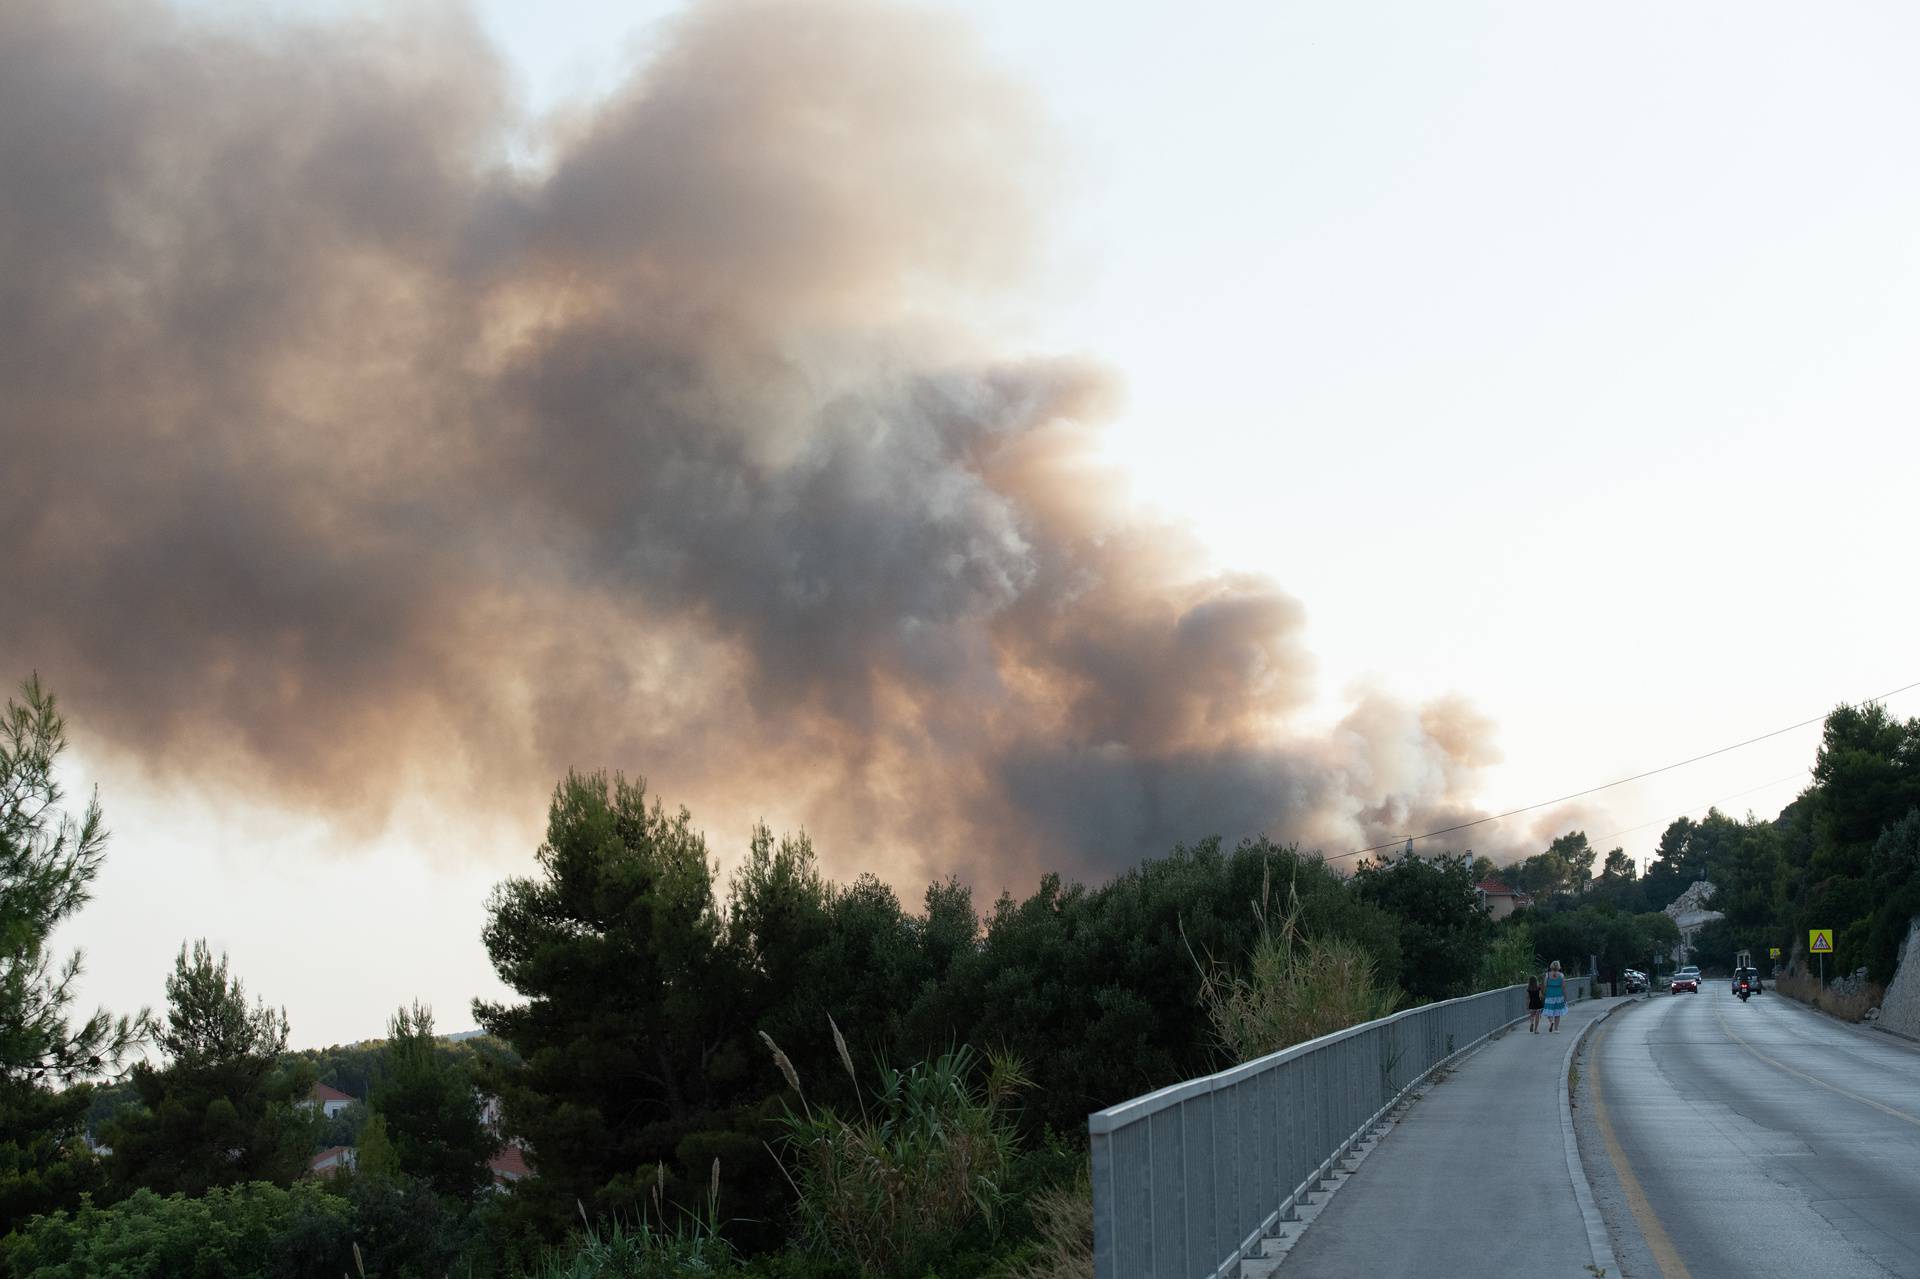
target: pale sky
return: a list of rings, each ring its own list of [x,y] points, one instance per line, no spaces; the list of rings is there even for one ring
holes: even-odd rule
[[[1503,758],[1478,797],[1489,812],[1550,798],[1717,748],[1920,679],[1910,497],[1920,466],[1913,353],[1920,338],[1920,171],[1908,161],[1920,112],[1920,13],[1905,5],[1129,4],[984,0],[966,7],[997,59],[1033,87],[1056,124],[1070,193],[1055,212],[1055,260],[1017,312],[1006,348],[1087,354],[1118,370],[1129,399],[1106,444],[1138,503],[1188,524],[1222,567],[1267,573],[1305,604],[1329,723],[1363,684],[1418,698],[1457,692],[1495,722]],[[182,938],[207,934],[256,992],[287,1008],[300,1047],[374,1036],[396,1004],[426,998],[448,1031],[470,1027],[469,1000],[500,995],[478,939],[487,887],[527,867],[542,814],[517,831],[467,831],[415,812],[388,832],[357,832],[206,796],[156,791],[89,758],[80,734],[70,777],[99,786],[116,838],[94,902],[64,934],[91,957],[83,1000],[160,1006],[162,980]],[[672,5],[488,0],[480,7],[537,109],[558,108],[617,83]],[[1819,735],[1812,727],[1597,797],[1588,835],[1644,859],[1670,819],[1710,804],[1771,817],[1803,784]],[[1920,714],[1918,689],[1890,703],[1899,715]]]

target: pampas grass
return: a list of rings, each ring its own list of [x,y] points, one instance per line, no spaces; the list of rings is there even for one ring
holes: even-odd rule
[[[1301,908],[1296,890],[1289,884],[1286,905],[1276,916],[1270,906],[1270,885],[1263,880],[1261,901],[1253,905],[1261,930],[1241,972],[1211,957],[1205,962],[1193,956],[1201,978],[1200,996],[1219,1046],[1234,1062],[1242,1062],[1392,1013],[1400,1003],[1399,991],[1379,976],[1375,959],[1362,945],[1344,938],[1307,936],[1300,926]]]

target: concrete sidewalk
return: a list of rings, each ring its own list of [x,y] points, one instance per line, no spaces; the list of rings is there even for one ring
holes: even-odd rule
[[[1593,1252],[1571,1180],[1559,1111],[1565,1053],[1579,1029],[1625,999],[1602,999],[1572,1005],[1557,1034],[1529,1034],[1524,1022],[1472,1055],[1422,1097],[1339,1189],[1286,1257],[1278,1272],[1326,1279],[1418,1276],[1422,1279],[1478,1279],[1489,1275],[1591,1277]]]

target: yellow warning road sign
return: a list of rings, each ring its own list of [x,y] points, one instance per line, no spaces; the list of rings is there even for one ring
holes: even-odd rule
[[[1780,948],[1776,947],[1770,947],[1768,952],[1770,958],[1776,959],[1780,957]]]
[[[1809,953],[1831,953],[1833,949],[1832,930],[1827,929],[1810,930],[1810,938]]]

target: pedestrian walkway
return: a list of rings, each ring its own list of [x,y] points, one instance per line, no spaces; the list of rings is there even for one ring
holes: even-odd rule
[[[1585,1218],[1575,1198],[1559,1113],[1566,1049],[1581,1028],[1624,999],[1604,999],[1572,1004],[1558,1034],[1529,1034],[1523,1022],[1466,1059],[1453,1073],[1432,1086],[1329,1201],[1282,1264],[1279,1273],[1330,1279],[1418,1276],[1422,1279],[1478,1279],[1492,1275],[1591,1279],[1592,1253]]]

